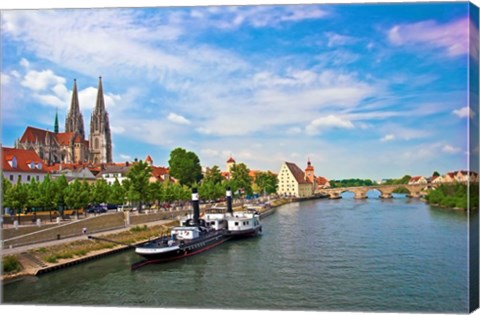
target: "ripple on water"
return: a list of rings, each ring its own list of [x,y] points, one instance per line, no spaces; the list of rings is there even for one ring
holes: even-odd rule
[[[467,280],[467,219],[464,214],[432,208],[419,201],[404,198],[385,201],[378,199],[357,200],[345,198],[341,200],[321,200],[285,205],[263,220],[264,235],[257,238],[228,242],[209,251],[180,261],[157,265],[150,265],[133,272],[128,267],[139,258],[132,252],[122,253],[39,277],[37,281],[24,280],[4,286],[4,303],[17,303],[88,305],[107,305],[246,309],[406,312],[467,312],[468,293]],[[62,294],[58,294],[58,288],[62,288]]]

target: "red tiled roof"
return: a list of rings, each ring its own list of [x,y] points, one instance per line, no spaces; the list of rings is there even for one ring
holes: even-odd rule
[[[44,168],[44,163],[40,158],[35,151],[2,147],[2,170],[5,171],[26,172],[33,173],[48,173]],[[28,164],[29,164],[33,161],[36,165],[40,164],[42,165],[42,169],[35,168],[31,169]],[[8,162],[12,160],[15,156],[17,163],[16,168],[13,168]]]
[[[146,160],[145,158],[145,162],[153,162],[153,161],[150,155],[147,155]]]
[[[235,161],[231,156],[227,161],[227,163],[235,163]]]
[[[316,177],[316,183],[319,185],[326,185],[328,181],[325,177]]]
[[[52,140],[56,140],[55,135],[54,133],[47,130],[36,128],[29,126],[28,126],[20,139],[21,144],[22,143],[28,143],[26,142],[34,143],[37,141],[40,143],[44,144],[47,136],[49,137],[52,142]]]
[[[37,141],[42,144],[45,144],[46,137],[49,137],[49,140],[58,142],[61,146],[67,146],[71,144],[71,141],[75,134],[74,132],[66,132],[60,133],[54,134],[56,133],[50,131],[29,126],[28,126],[20,139],[20,143],[28,143],[26,142],[34,143]],[[81,135],[77,135],[74,139],[74,143],[82,143],[88,146],[88,140],[82,139]]]
[[[160,177],[164,175],[168,175],[169,173],[169,169],[165,167],[158,167],[152,166],[152,176],[156,177]]]
[[[298,183],[299,184],[309,184],[309,180],[308,182],[305,178],[305,174],[296,164],[288,162],[285,162],[286,165]]]
[[[70,142],[74,134],[73,132],[66,132],[64,133],[60,133],[56,134],[57,142],[58,140],[59,144],[65,146],[70,145]]]

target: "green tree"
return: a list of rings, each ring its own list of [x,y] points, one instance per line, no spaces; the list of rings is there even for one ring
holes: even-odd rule
[[[139,204],[138,211],[141,212],[144,201],[148,199],[149,187],[149,180],[151,176],[151,168],[146,162],[140,161],[132,165],[131,167],[126,175],[130,182],[128,183],[129,189],[127,192],[128,199],[133,202],[138,202]]]
[[[39,187],[40,184],[33,178],[32,178],[29,185],[28,186],[28,208],[32,208],[32,210],[36,210],[40,207],[41,199]]]
[[[11,188],[8,195],[9,199],[8,203],[9,203],[12,209],[14,209],[17,214],[19,214],[27,207],[29,202],[28,189],[28,185],[20,182],[18,182]]]
[[[170,175],[179,181],[181,185],[187,185],[190,187],[194,184],[198,183],[203,177],[199,158],[195,153],[186,150],[182,148],[177,148],[170,152],[170,158],[168,162],[170,169]]]
[[[258,193],[264,193],[271,194],[276,192],[277,190],[278,184],[278,180],[277,176],[269,171],[267,172],[261,172],[256,174],[255,177],[255,183],[259,190]]]
[[[225,190],[221,182],[216,183],[212,180],[206,180],[204,179],[201,184],[198,188],[198,192],[200,196],[201,199],[206,200],[215,200],[225,195]]]
[[[252,185],[252,179],[249,174],[250,171],[244,163],[239,163],[241,164],[236,164],[232,167],[231,172],[231,178],[229,183],[233,192],[242,191],[246,194],[250,196],[253,192]]]
[[[65,190],[64,198],[66,205],[69,209],[73,209],[77,210],[86,207],[88,204],[88,198],[85,198],[85,188],[79,180],[75,178],[74,182],[69,185]]]
[[[66,205],[65,202],[65,192],[68,186],[68,182],[66,178],[63,174],[53,182],[54,192],[55,190],[55,195],[54,200],[56,209],[59,209],[62,217],[63,218],[64,209]]]
[[[432,175],[432,177],[437,177],[441,176],[439,172],[438,171],[434,171]]]
[[[149,194],[148,200],[153,202],[158,205],[162,200],[162,183],[158,181],[154,182],[149,184],[149,191],[148,196]]]
[[[203,177],[203,181],[207,181],[211,182],[215,184],[221,183],[223,180],[224,179],[221,173],[221,172],[220,168],[216,165],[213,166],[213,167],[207,170],[204,179]]]
[[[107,202],[111,204],[120,205],[124,204],[126,195],[125,189],[120,183],[117,178],[116,178],[114,182],[111,186],[110,188],[110,192],[107,199]]]
[[[4,177],[2,173],[2,201],[3,207],[7,208],[11,208],[11,199],[9,195],[12,186],[11,182]]]
[[[99,204],[108,202],[108,200],[110,197],[110,190],[111,192],[110,186],[105,180],[101,179],[102,180],[97,180],[93,186],[92,195],[91,197],[92,203]]]
[[[174,184],[167,180],[168,181],[164,181],[161,186],[161,198],[160,200],[164,202],[173,202],[175,199],[174,190],[173,186]]]
[[[53,210],[57,210],[55,209],[56,205],[55,199],[56,193],[56,187],[53,181],[51,180],[49,175],[48,174],[40,184],[38,188],[39,190],[39,206],[46,210],[50,211],[50,220],[52,219],[51,212]]]

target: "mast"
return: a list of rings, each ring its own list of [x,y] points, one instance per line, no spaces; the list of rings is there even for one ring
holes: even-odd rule
[[[199,224],[199,195],[197,189],[198,188],[192,188],[192,197],[193,215],[193,224],[196,226],[200,225]]]
[[[232,198],[232,194],[230,186],[229,188],[228,186],[226,191],[227,209],[227,213],[231,214],[233,216]]]

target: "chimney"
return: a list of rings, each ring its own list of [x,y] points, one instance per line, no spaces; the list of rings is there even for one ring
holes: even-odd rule
[[[227,209],[227,213],[229,213],[233,216],[232,199],[232,194],[230,186],[229,188],[228,186],[226,191]]]
[[[192,188],[192,197],[193,215],[193,224],[197,226],[198,226],[199,222],[199,197],[198,193],[197,188]]]

